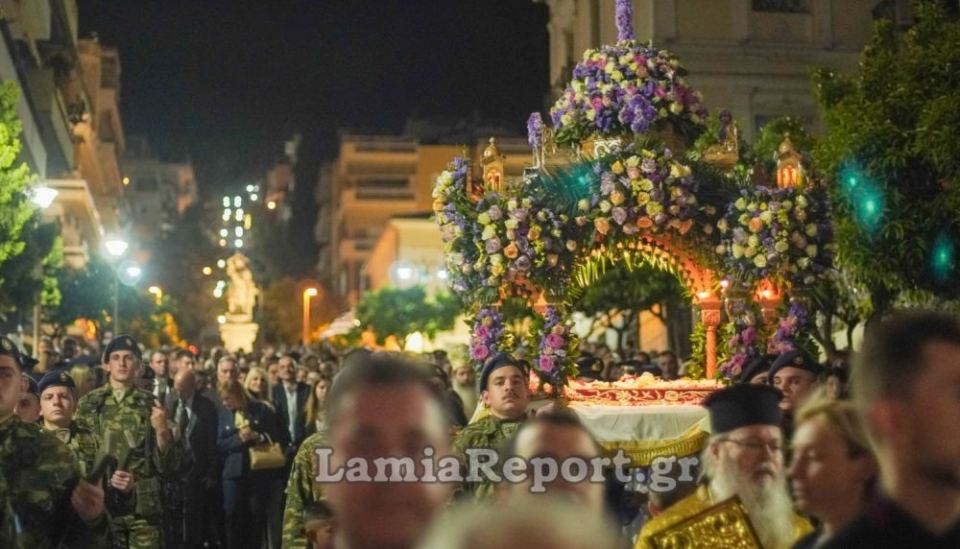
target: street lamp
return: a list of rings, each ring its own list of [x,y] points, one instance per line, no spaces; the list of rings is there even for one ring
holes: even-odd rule
[[[41,209],[45,209],[51,205],[59,193],[58,191],[44,185],[43,185],[32,188],[28,193],[30,201],[36,206]]]
[[[314,287],[309,287],[303,290],[303,311],[302,334],[302,339],[304,344],[308,344],[310,333],[310,298],[318,296],[318,289]]]
[[[125,253],[129,246],[128,242],[118,237],[113,237],[108,239],[104,242],[104,246],[109,255],[115,258],[119,258]]]
[[[157,306],[161,305],[163,293],[162,289],[159,286],[153,285],[148,288],[148,293],[155,295],[155,302]]]
[[[116,262],[125,253],[129,246],[129,243],[121,238],[115,236],[106,239],[103,244],[108,255]],[[115,269],[114,284],[113,331],[115,337],[119,332],[119,322],[118,318],[119,312],[119,271]]]

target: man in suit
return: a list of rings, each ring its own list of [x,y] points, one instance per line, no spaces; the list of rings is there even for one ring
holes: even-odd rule
[[[149,367],[154,373],[154,380],[151,387],[148,388],[160,402],[165,402],[169,393],[172,384],[170,372],[168,367],[169,363],[168,354],[160,350],[154,350],[150,356]]]
[[[279,367],[278,376],[281,382],[272,388],[272,399],[283,428],[288,435],[289,440],[286,451],[289,463],[300,444],[306,437],[306,430],[305,409],[310,390],[309,386],[296,380],[296,373],[297,363],[291,356],[284,356],[279,361]]]
[[[196,377],[192,370],[180,369],[174,378],[173,389],[167,396],[166,405],[169,415],[177,425],[179,435],[185,442],[193,458],[181,478],[180,491],[182,495],[181,520],[178,530],[184,547],[203,547],[204,540],[214,545],[219,536],[213,529],[220,522],[214,513],[220,506],[221,497],[217,486],[220,472],[217,445],[218,413],[214,403],[196,391]]]

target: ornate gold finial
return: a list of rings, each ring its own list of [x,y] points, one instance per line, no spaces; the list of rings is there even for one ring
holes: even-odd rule
[[[784,133],[784,139],[778,147],[776,155],[777,188],[788,188],[803,185],[805,181],[805,171],[802,164],[802,156],[795,148],[790,138],[789,133]]]
[[[499,193],[503,191],[504,175],[504,156],[500,151],[494,136],[489,139],[489,144],[484,150],[482,154],[481,163],[483,170],[483,185],[485,190]]]

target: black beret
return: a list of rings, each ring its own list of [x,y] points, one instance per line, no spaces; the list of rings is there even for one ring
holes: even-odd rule
[[[479,388],[481,392],[487,389],[488,380],[490,375],[496,370],[503,367],[512,366],[519,368],[523,375],[527,375],[528,369],[526,362],[518,359],[507,353],[498,353],[490,358],[484,363],[479,380]]]
[[[768,372],[771,368],[772,363],[776,360],[777,355],[767,354],[756,357],[750,361],[742,371],[738,381],[740,383],[750,383],[750,379],[761,373]]]
[[[74,380],[65,370],[55,370],[45,374],[41,379],[38,385],[38,391],[41,396],[45,389],[50,387],[61,386],[66,387],[74,391],[76,387]]]
[[[762,385],[740,384],[722,389],[711,394],[705,399],[702,405],[708,409],[710,416],[713,435],[723,434],[742,427],[754,425],[764,425],[779,426],[782,418],[779,403],[782,398],[782,393],[771,387]]]
[[[67,367],[71,368],[76,366],[95,367],[99,365],[96,357],[89,355],[80,355],[68,361]]]
[[[25,369],[25,365],[23,357],[18,347],[11,339],[6,336],[0,335],[0,356],[11,356],[21,370]]]
[[[820,365],[807,353],[799,349],[795,349],[781,354],[773,363],[770,368],[768,384],[772,385],[775,374],[783,368],[788,367],[798,368],[810,372],[815,375],[819,375],[822,370]]]
[[[134,338],[128,335],[118,335],[109,342],[105,348],[102,358],[102,362],[105,364],[109,361],[109,357],[114,351],[125,350],[131,351],[138,359],[142,359],[142,353],[140,348]]]
[[[27,381],[28,384],[27,391],[29,393],[39,396],[39,393],[37,381],[29,375],[25,373],[22,374],[23,379]]]

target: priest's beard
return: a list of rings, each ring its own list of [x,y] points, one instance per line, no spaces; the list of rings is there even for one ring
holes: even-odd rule
[[[773,476],[762,484],[747,474],[742,473],[734,462],[717,467],[710,482],[710,488],[717,501],[722,501],[737,495],[743,503],[761,543],[764,548],[773,549],[789,547],[794,543],[793,506],[788,491],[786,480],[782,472],[777,473],[771,464],[768,470]]]

